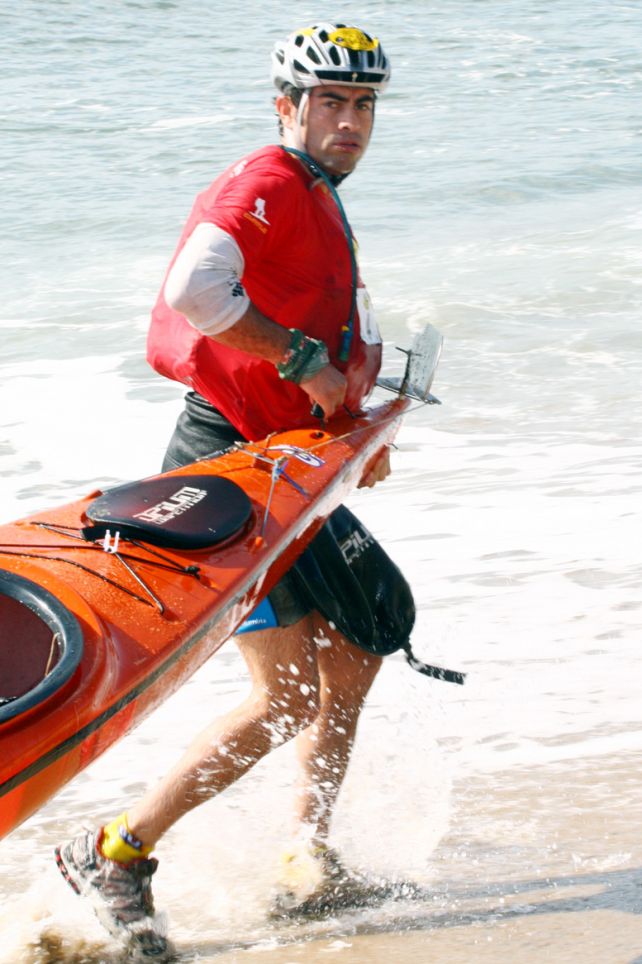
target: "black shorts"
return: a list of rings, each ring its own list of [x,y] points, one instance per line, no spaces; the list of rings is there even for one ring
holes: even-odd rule
[[[204,398],[195,392],[189,392],[185,398],[185,408],[178,418],[176,427],[165,454],[162,470],[167,471],[203,458],[221,454],[238,441],[246,441],[243,437],[225,417]],[[271,625],[288,626],[297,622],[312,611],[312,607],[298,587],[296,578],[288,571],[272,590],[268,597],[274,619],[262,620],[255,624],[251,616],[240,628],[245,632],[261,629]]]

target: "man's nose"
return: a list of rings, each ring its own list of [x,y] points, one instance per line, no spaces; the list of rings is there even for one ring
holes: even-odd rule
[[[345,130],[356,130],[360,128],[363,120],[363,112],[351,107],[346,107],[341,113],[339,120],[339,127]]]

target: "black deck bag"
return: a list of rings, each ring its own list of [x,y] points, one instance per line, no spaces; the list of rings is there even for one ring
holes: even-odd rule
[[[410,636],[415,620],[415,608],[411,589],[399,569],[371,534],[349,509],[342,505],[331,514],[324,526],[295,564],[294,571],[295,577],[310,603],[350,641],[366,651],[384,657],[402,648],[411,667],[427,676],[463,684],[464,674],[425,664],[415,657],[410,646]]]
[[[332,513],[327,522],[302,555],[295,566],[296,575],[312,606],[337,627],[349,640],[368,652],[383,656],[391,654],[408,643],[415,619],[415,607],[410,587],[399,570],[372,535],[348,508],[341,506]]]

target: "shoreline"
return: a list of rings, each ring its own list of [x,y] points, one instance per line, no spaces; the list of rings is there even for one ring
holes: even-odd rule
[[[267,895],[260,871],[243,883],[227,866],[227,882],[203,855],[204,863],[186,857],[192,874],[178,904],[165,900],[164,889],[175,887],[170,860],[164,885],[159,880],[158,907],[169,909],[169,930],[181,961],[205,964],[242,964],[251,960],[272,964],[337,960],[342,964],[523,964],[572,964],[642,964],[642,859],[638,829],[642,816],[642,752],[628,751],[612,756],[600,756],[458,776],[452,788],[449,828],[430,855],[426,899],[388,904],[329,919],[270,925],[265,916]],[[8,930],[2,960],[38,964],[117,964],[120,950],[107,942],[90,909],[69,892],[50,863],[38,889],[1,915]],[[54,817],[39,828],[46,838],[58,827]],[[188,840],[198,833],[198,826],[189,828]],[[203,829],[212,817],[203,812]],[[199,911],[189,897],[202,900]],[[14,933],[13,920],[22,922]],[[247,868],[243,859],[236,870]]]
[[[346,917],[328,925],[323,936],[305,936],[277,946],[266,941],[234,948],[211,944],[179,944],[179,950],[189,959],[231,964],[252,958],[269,964],[338,959],[344,964],[389,964],[425,964],[426,960],[458,964],[568,962],[580,960],[585,964],[642,964],[642,860],[638,829],[642,815],[641,754],[627,752],[611,758],[596,757],[577,760],[573,770],[563,763],[488,774],[477,774],[455,784],[452,797],[457,803],[450,829],[432,856],[435,869],[432,900],[384,908],[381,921]],[[468,871],[470,882],[461,884]]]

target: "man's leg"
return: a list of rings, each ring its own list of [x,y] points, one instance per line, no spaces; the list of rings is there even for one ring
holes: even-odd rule
[[[319,710],[319,676],[310,615],[289,627],[246,634],[237,641],[248,666],[252,682],[251,694],[239,707],[217,720],[198,736],[176,766],[130,810],[96,832],[87,832],[55,849],[59,869],[75,892],[90,897],[104,926],[115,936],[133,942],[138,953],[165,960],[171,948],[163,934],[156,929],[151,883],[158,862],[148,856],[159,838],[185,813],[233,783],[275,746],[286,741],[315,719]]]
[[[254,632],[237,637],[236,641],[250,672],[252,689],[247,699],[236,708],[213,722],[195,739],[179,762],[127,813],[129,830],[150,848],[184,814],[232,784],[274,747],[290,739],[315,719],[319,710],[319,678],[311,615],[291,626]]]
[[[319,672],[319,712],[315,720],[297,738],[297,749],[301,770],[295,813],[297,827],[309,834],[313,845],[324,845],[328,835],[333,809],[346,772],[356,732],[358,718],[367,694],[382,663],[382,659],[361,650],[346,640],[337,630],[333,630],[317,612],[312,617],[317,641],[317,660]]]

